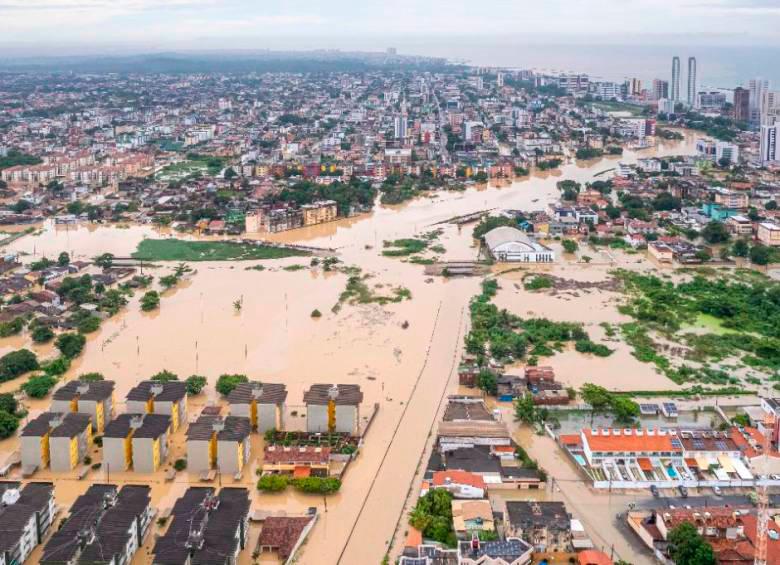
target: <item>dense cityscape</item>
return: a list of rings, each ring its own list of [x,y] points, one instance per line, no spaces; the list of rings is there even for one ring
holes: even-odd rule
[[[379,53],[335,52],[240,59],[159,58],[151,70],[116,58],[0,67],[0,494],[0,564],[283,563],[439,565],[780,563],[780,89],[759,76],[731,89],[705,87],[707,58],[683,53],[670,59],[668,76],[612,82],[580,73],[455,63],[441,58],[405,55],[391,47]]]

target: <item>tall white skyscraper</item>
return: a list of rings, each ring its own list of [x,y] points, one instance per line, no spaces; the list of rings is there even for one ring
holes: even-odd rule
[[[676,103],[680,100],[680,86],[681,82],[680,71],[680,58],[676,56],[673,57],[672,72],[671,95],[671,100]]]
[[[695,57],[689,57],[688,62],[688,71],[687,94],[687,103],[689,107],[695,107],[696,103],[697,75],[697,62]]]
[[[780,162],[780,122],[773,125],[767,125],[761,126],[760,133],[760,162],[765,165],[771,162]]]
[[[769,81],[761,78],[757,78],[749,81],[748,88],[750,91],[750,98],[749,102],[750,108],[750,121],[754,124],[759,124],[761,120],[761,114],[764,92],[769,91]]]

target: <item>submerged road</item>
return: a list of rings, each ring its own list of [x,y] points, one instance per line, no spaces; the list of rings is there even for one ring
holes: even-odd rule
[[[463,331],[465,324],[467,297],[461,290],[458,297],[444,297],[439,310],[437,321],[429,346],[428,352],[418,379],[408,398],[406,405],[363,503],[337,560],[338,565],[363,565],[367,563],[380,563],[387,549],[416,474],[417,464],[422,460],[429,436],[435,429],[439,409],[450,388],[460,355]],[[371,442],[370,433],[367,441]]]

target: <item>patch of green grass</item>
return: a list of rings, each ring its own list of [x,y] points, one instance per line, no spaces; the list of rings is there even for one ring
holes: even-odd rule
[[[146,239],[141,241],[136,252],[132,253],[132,258],[153,261],[221,261],[271,259],[276,259],[297,256],[306,256],[310,253],[291,249],[249,244],[220,241],[216,242],[198,241],[188,241],[176,239]]]
[[[382,255],[389,257],[398,257],[416,254],[426,250],[429,244],[427,240],[412,238],[406,238],[389,241],[385,241],[384,244],[385,249],[383,250]]]
[[[361,276],[360,273],[349,276],[345,290],[341,294],[338,302],[332,309],[333,312],[338,312],[343,304],[375,304],[384,305],[390,303],[398,303],[412,298],[412,294],[410,290],[404,287],[393,287],[390,294],[379,294],[372,289],[366,282],[369,276]]]

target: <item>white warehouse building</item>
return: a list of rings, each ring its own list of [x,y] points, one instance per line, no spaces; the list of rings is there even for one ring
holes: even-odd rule
[[[523,232],[515,228],[503,226],[494,229],[484,235],[484,241],[492,256],[496,261],[505,262],[546,263],[554,262],[555,258],[554,251],[536,241]]]

